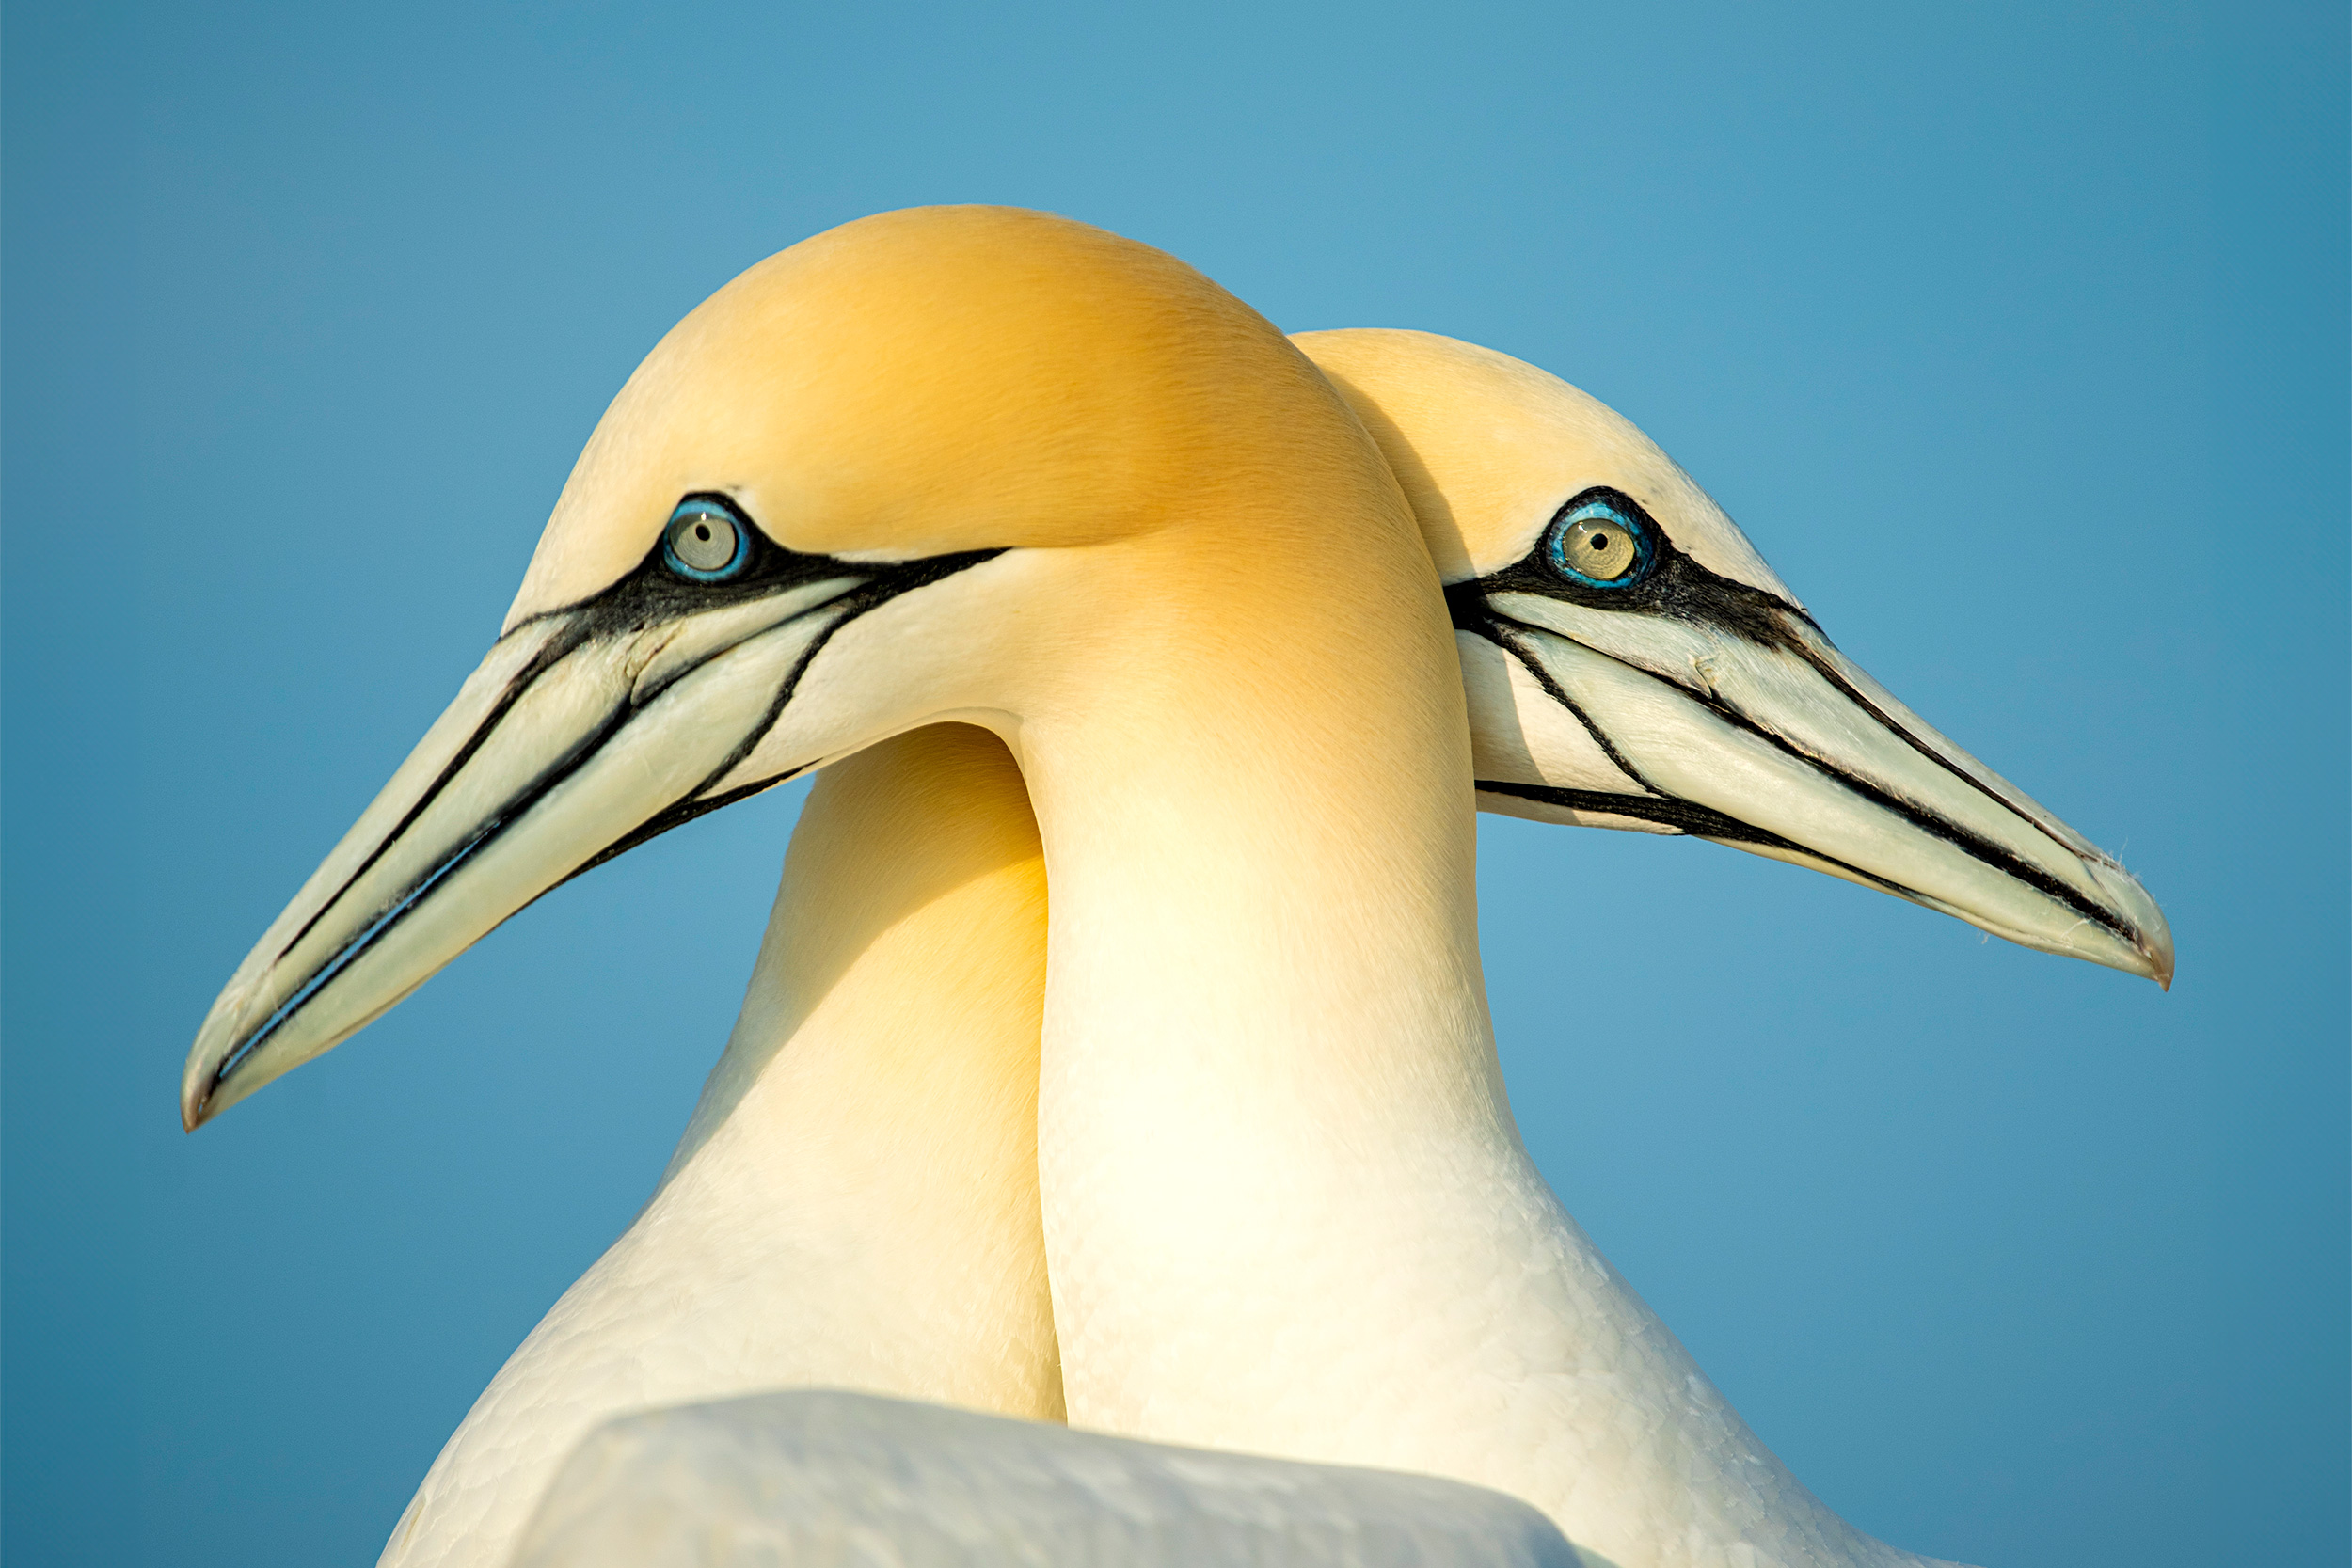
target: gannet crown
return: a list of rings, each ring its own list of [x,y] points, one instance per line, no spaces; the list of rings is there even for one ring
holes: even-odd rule
[[[941,206],[882,214],[814,236],[749,268],[684,318],[655,347],[608,408],[559,498],[506,625],[588,599],[638,565],[684,495],[730,497],[776,545],[797,552],[890,562],[979,548],[1086,545],[1156,528],[1171,514],[1245,489],[1293,490],[1334,461],[1327,432],[1301,419],[1298,397],[1327,404],[1333,427],[1348,417],[1304,357],[1263,317],[1195,269],[1155,248],[1053,214],[999,206]]]
[[[1556,375],[1500,352],[1434,333],[1399,329],[1343,329],[1298,334],[1295,340],[1330,378],[1380,446],[1422,520],[1441,576],[1451,582],[1491,573],[1526,555],[1559,507],[1587,484],[1606,481],[1638,496],[1673,533],[1679,547],[1714,572],[1797,605],[1795,596],[1737,526],[1688,473],[1626,417]]]

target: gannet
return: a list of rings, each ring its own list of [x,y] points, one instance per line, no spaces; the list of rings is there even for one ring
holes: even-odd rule
[[[1590,1562],[1628,1568],[1748,1568],[1752,1564],[1918,1564],[1925,1560],[1860,1534],[1815,1498],[1756,1438],[1530,1168],[1502,1111],[1492,1132],[1401,1127],[1351,1048],[1306,1030],[1276,1071],[1164,1037],[1113,1040],[1048,1029],[1040,1070],[1041,1190],[1068,1418],[1104,1431],[1444,1474],[1509,1491],[1547,1509]],[[1920,720],[1840,653],[1724,514],[1631,423],[1565,383],[1508,356],[1425,333],[1351,331],[1297,340],[1356,406],[1420,513],[1453,610],[1484,805],[1549,819],[1691,833],[1881,888],[2022,942],[2169,983],[2174,949],[2160,911],[2122,866]]]
[[[1260,1319],[1318,1268],[1266,1243],[1359,1182],[1395,1207],[1343,1218],[1338,1251],[1507,1267],[1468,1338],[1436,1360],[1396,1344],[1421,1386],[1380,1386],[1363,1306],[1481,1279],[1461,1272],[1300,1298],[1299,1333],[1335,1324],[1356,1389],[1311,1367],[1255,1416],[1176,1368],[1137,1371],[1125,1299],[1081,1245],[1069,1306],[1056,1261],[1066,1373],[1086,1360],[1110,1425],[1140,1431],[1231,1420],[1213,1442],[1346,1459],[1370,1447],[1424,1450],[1389,1461],[1540,1494],[1544,1482],[1481,1475],[1508,1433],[1463,1424],[1461,1393],[1514,1420],[1546,1397],[1544,1275],[1599,1268],[1518,1151],[1487,1041],[1466,899],[1467,759],[1455,663],[1431,654],[1430,565],[1343,407],[1267,343],[1264,324],[1163,257],[1035,215],[962,211],[869,219],[765,263],[687,320],[624,390],[564,493],[502,640],[453,708],[230,983],[193,1053],[183,1112],[193,1123],[360,1027],[503,915],[564,877],[691,815],[917,722],[964,717],[1004,736],[1028,777],[1055,886],[1044,1032],[1048,1097],[1088,1085],[1122,1117],[1139,1096],[1101,1079],[1122,1052],[1156,1085],[1196,1095],[1199,1066],[1255,1061],[1234,1093],[1169,1101],[1174,1142],[1275,1131],[1268,1105],[1291,1114],[1289,1142],[1232,1141],[1175,1203],[1152,1170],[1111,1169],[1137,1227],[1184,1249],[1240,1212],[1268,1234],[1231,1233],[1269,1268],[1205,1307]],[[1717,569],[1745,564],[1613,490],[1614,511],[1538,519],[1549,561],[1613,568],[1597,517],[1637,529],[1640,578],[1774,589]],[[2154,942],[2120,893],[2107,939],[2145,972]],[[1441,1418],[1421,1433],[1366,1433],[1364,1376],[1405,1421]],[[1525,635],[1576,643],[1573,614],[1523,605]],[[1504,559],[1486,577],[1486,602],[1535,597]],[[1057,1258],[1057,1132],[1046,1139],[1048,1256]],[[1463,1246],[1468,1196],[1504,1204]],[[1520,1358],[1502,1400],[1491,1353]],[[1247,1200],[1234,1166],[1273,1180]]]

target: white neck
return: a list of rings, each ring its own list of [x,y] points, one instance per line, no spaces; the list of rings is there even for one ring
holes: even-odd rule
[[[502,1564],[555,1468],[592,1426],[621,1412],[779,1387],[828,1386],[913,1397],[1054,1421],[1063,1414],[1034,1181],[1034,1093],[1044,931],[1042,867],[1019,773],[993,736],[962,726],[918,731],[827,770],[804,811],[742,1013],[661,1187],[628,1232],[567,1291],[499,1373],[440,1454],[386,1547],[384,1564]]]
[[[1065,1392],[1072,1424],[1169,1441],[1432,1472],[1503,1489],[1545,1508],[1596,1563],[1629,1567],[1917,1562],[1847,1528],[1779,1465],[1566,1214],[1524,1153],[1498,1072],[1475,947],[1471,798],[1460,726],[1408,664],[1358,672],[1299,654],[1314,626],[1259,636],[1253,624],[1194,630],[1230,652],[1227,682],[1209,691],[1121,684],[1117,703],[1024,719],[1015,739],[1040,818],[1053,891],[1040,1107],[1040,1181]],[[1442,679],[1459,697],[1449,645]]]

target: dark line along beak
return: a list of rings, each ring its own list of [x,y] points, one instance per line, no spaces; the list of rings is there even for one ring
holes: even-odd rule
[[[1482,778],[1478,788],[1523,815],[1688,833],[1843,877],[1946,912],[2010,941],[2141,974],[2169,987],[2173,966],[2172,939],[2155,902],[2117,863],[1913,715],[1836,650],[1801,611],[1776,604],[1760,628],[1589,608],[1536,594],[1502,592],[1472,599],[1455,592],[1457,625],[1502,654],[1502,671],[1471,689],[1474,729],[1495,730],[1547,704],[1574,716],[1573,739],[1614,777],[1596,782],[1594,759],[1547,768],[1544,752],[1574,750],[1559,740],[1484,747],[1542,778]]]
[[[892,598],[999,553],[986,550],[879,568],[815,559],[772,591],[699,608],[664,583],[647,591],[643,571],[588,604],[530,620],[501,638],[392,779],[247,956],[210,1010],[187,1059],[181,1095],[183,1125],[190,1129],[367,1026],[496,926],[570,877],[696,816],[775,784],[818,757],[753,781],[731,777],[778,721],[810,663],[840,627]]]

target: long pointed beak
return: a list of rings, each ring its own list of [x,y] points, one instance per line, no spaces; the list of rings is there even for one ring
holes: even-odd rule
[[[864,608],[860,577],[802,582],[790,591],[679,618],[619,620],[593,606],[533,619],[502,637],[377,798],[256,944],[209,1010],[186,1062],[181,1096],[182,1121],[188,1130],[364,1028],[489,930],[568,877],[661,831],[789,777],[742,778],[739,768],[775,721],[802,672],[831,632]]]
[[[1689,833],[1872,886],[1953,915],[2012,942],[2143,975],[2168,989],[2175,967],[2171,933],[2154,900],[2118,863],[1919,719],[1836,650],[1803,613],[1781,610],[1738,633],[1702,623],[1598,610],[1534,594],[1497,593],[1464,619],[1461,641],[1482,754],[1508,759],[1478,784],[1487,804],[1523,816]]]

